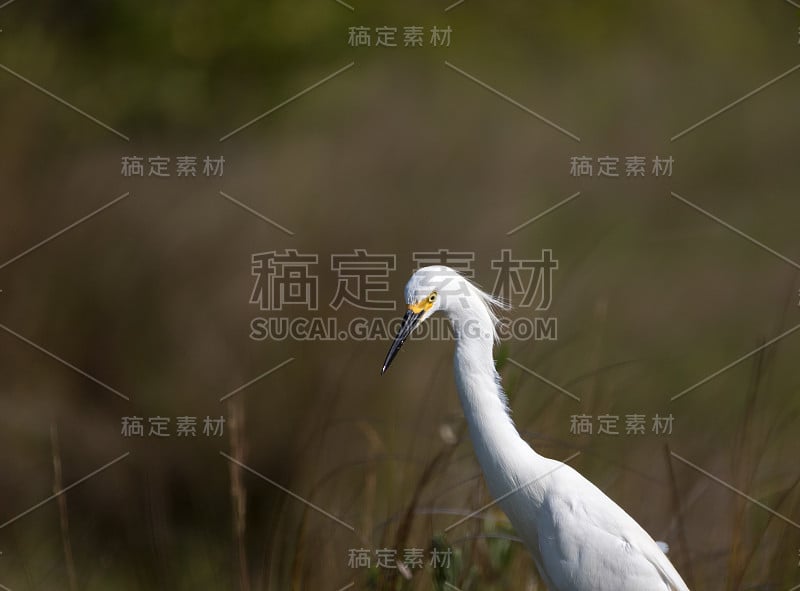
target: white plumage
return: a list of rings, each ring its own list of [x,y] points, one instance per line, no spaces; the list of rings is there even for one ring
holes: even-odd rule
[[[448,266],[433,266],[419,269],[406,284],[405,294],[409,309],[384,364],[383,371],[387,369],[405,340],[419,323],[440,309],[450,318],[456,333],[454,367],[457,387],[476,455],[491,494],[499,503],[532,554],[540,574],[551,591],[689,591],[687,586],[659,546],[635,520],[593,484],[567,464],[538,455],[522,438],[511,420],[492,354],[496,321],[492,307],[493,299]]]

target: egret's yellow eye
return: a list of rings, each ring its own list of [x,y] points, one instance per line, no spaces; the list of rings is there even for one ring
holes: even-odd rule
[[[425,298],[418,301],[417,303],[409,304],[408,309],[414,313],[417,314],[428,310],[432,307],[438,296],[438,292],[434,291]]]

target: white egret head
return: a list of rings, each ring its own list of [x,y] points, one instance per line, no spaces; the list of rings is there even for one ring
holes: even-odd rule
[[[500,304],[491,296],[483,292],[458,272],[448,266],[436,265],[421,268],[414,273],[404,288],[407,308],[397,335],[385,359],[381,373],[385,372],[404,343],[417,326],[439,310],[444,312],[453,319],[457,316],[463,316],[466,311],[472,310],[474,319],[483,323],[484,332],[490,337],[494,336],[494,326],[497,319],[491,308],[492,304]]]

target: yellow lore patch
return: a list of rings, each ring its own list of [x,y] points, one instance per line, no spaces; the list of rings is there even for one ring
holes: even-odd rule
[[[416,314],[418,314],[429,309],[431,306],[427,299],[421,301],[414,304],[410,304],[408,307],[409,310]]]

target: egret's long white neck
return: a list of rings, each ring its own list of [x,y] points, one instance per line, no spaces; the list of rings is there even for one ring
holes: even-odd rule
[[[509,414],[505,395],[502,389],[492,354],[494,339],[494,321],[485,304],[477,293],[466,305],[457,304],[450,307],[447,312],[456,329],[455,376],[460,399],[478,460],[485,475],[490,492],[497,498],[530,480],[532,470],[543,474],[549,467],[548,460],[537,454],[520,436]]]

